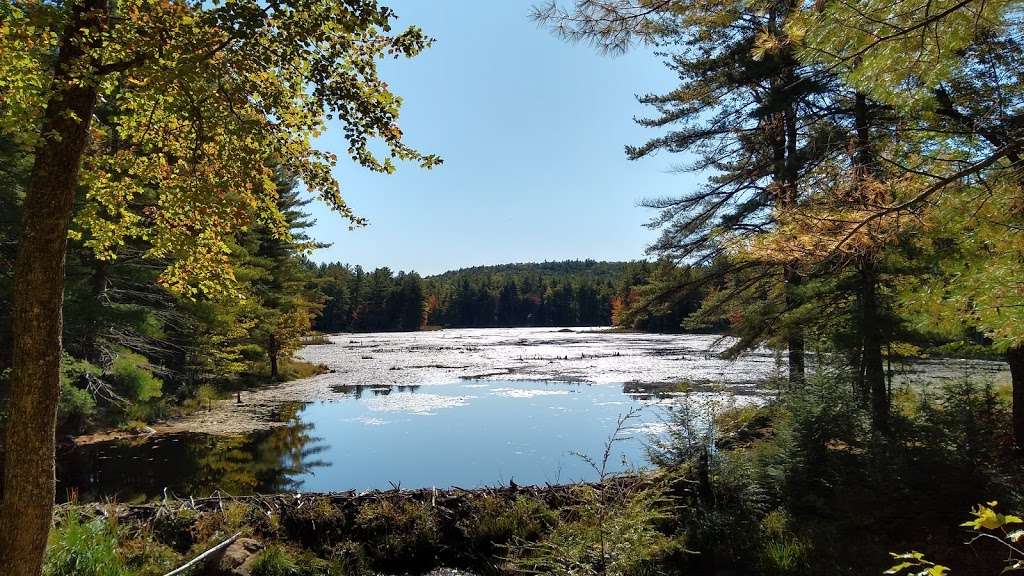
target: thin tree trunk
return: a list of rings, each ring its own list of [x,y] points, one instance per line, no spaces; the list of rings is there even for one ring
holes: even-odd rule
[[[788,354],[788,379],[791,387],[800,388],[805,382],[805,341],[802,327],[796,326],[790,326],[786,337]],[[794,309],[798,304],[798,298],[796,292],[802,282],[799,274],[793,267],[787,266],[784,271],[785,293],[786,301],[785,305],[787,309]]]
[[[883,340],[877,290],[878,282],[874,263],[866,257],[860,266],[862,299],[861,322],[863,375],[864,381],[862,388],[869,390],[874,424],[879,431],[886,433],[889,429],[890,402],[886,382],[882,350]]]
[[[773,167],[772,179],[776,189],[775,205],[782,210],[795,206],[797,199],[797,182],[798,174],[795,112],[790,104],[785,110],[775,113],[773,117],[771,139]],[[788,378],[791,388],[801,388],[805,380],[805,344],[802,326],[787,325],[785,337],[787,345],[788,365]],[[794,264],[784,264],[783,269],[784,309],[788,312],[800,306],[797,291],[802,280]],[[774,88],[779,90],[792,81],[792,71],[790,74],[778,80]],[[774,16],[770,27],[774,26]]]
[[[780,143],[775,151],[776,169],[781,171],[782,188],[779,201],[780,206],[784,209],[795,207],[798,199],[798,183],[799,175],[796,116],[791,102],[780,115],[781,124]],[[803,327],[790,325],[788,329],[787,339],[789,384],[794,388],[802,387],[805,382],[805,343]],[[802,283],[802,278],[795,265],[785,265],[784,272],[785,294],[785,306],[788,311],[796,309],[800,304],[799,288]],[[792,85],[795,81],[795,77],[791,69],[785,77],[785,85]]]
[[[0,566],[6,576],[37,576],[41,573],[43,556],[52,519],[55,486],[54,457],[56,408],[58,399],[66,238],[81,161],[88,139],[90,123],[97,100],[95,84],[73,79],[72,67],[91,64],[81,44],[80,30],[98,30],[106,4],[103,0],[85,0],[72,6],[68,27],[63,34],[53,78],[54,91],[47,106],[24,202],[21,233],[14,271],[12,332],[12,366],[0,518]]]
[[[884,434],[889,432],[890,401],[885,379],[885,372],[882,351],[883,339],[878,291],[878,273],[875,253],[869,249],[861,258],[858,268],[861,278],[860,292],[861,314],[860,326],[862,342],[862,389],[869,391],[874,427]],[[853,155],[853,170],[857,185],[858,200],[866,205],[873,201],[867,190],[868,180],[874,169],[874,157],[871,140],[871,119],[866,95],[858,92],[855,96],[854,109],[855,149]]]
[[[94,310],[102,309],[105,295],[108,287],[110,272],[110,265],[109,261],[86,256],[93,268],[91,276],[92,294]],[[99,342],[102,326],[98,312],[93,312],[88,319],[88,325],[82,345],[82,353],[89,361],[96,362],[100,359],[101,352],[99,346]]]
[[[277,380],[279,376],[279,372],[278,357],[280,352],[278,343],[276,338],[272,333],[269,337],[268,346],[268,354],[270,366],[270,374],[271,380]]]
[[[1015,443],[1018,449],[1024,450],[1024,345],[1017,345],[1007,350],[1007,359],[1011,373],[1012,399],[1012,423]]]

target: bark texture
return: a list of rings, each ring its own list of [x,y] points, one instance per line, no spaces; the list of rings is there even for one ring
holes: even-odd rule
[[[53,89],[42,124],[43,139],[37,147],[23,208],[21,233],[15,265],[12,325],[12,368],[0,515],[0,570],[6,576],[37,576],[41,574],[43,557],[51,522],[55,486],[54,469],[55,423],[59,387],[65,254],[68,228],[81,160],[88,142],[90,123],[98,96],[93,83],[73,80],[81,66],[91,66],[92,46],[82,46],[81,30],[98,30],[105,16],[106,3],[98,0],[86,0],[74,4],[60,46],[53,81]]]

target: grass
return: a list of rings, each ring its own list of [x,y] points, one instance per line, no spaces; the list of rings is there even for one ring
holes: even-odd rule
[[[283,547],[279,545],[273,545],[259,553],[252,563],[250,570],[251,576],[300,576],[300,566],[296,558]]]
[[[129,576],[129,572],[120,553],[116,527],[103,519],[83,520],[76,514],[71,514],[56,528],[51,532],[44,573],[48,576]]]

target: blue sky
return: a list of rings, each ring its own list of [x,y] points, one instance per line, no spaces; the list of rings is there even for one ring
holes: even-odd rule
[[[400,122],[408,143],[423,151],[442,155],[445,164],[429,171],[405,164],[393,176],[373,174],[343,159],[335,171],[347,201],[370,225],[349,232],[346,222],[319,205],[310,207],[317,223],[310,234],[333,245],[312,255],[316,261],[339,261],[371,267],[383,266],[429,274],[467,266],[513,262],[573,259],[623,260],[639,258],[655,233],[641,226],[653,215],[636,204],[641,198],[678,193],[691,179],[668,172],[679,159],[664,155],[636,162],[626,160],[623,145],[641,143],[657,132],[637,126],[632,118],[647,112],[635,99],[636,93],[661,92],[673,86],[672,73],[648,50],[617,57],[601,56],[588,46],[565,43],[528,19],[531,0],[386,0],[399,13],[401,26],[417,24],[438,41],[416,59],[384,62],[381,74],[405,101]],[[320,146],[344,157],[345,145],[336,129],[321,140]]]

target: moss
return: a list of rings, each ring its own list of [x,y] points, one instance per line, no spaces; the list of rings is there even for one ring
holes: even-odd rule
[[[188,558],[178,553],[168,546],[154,540],[151,534],[145,533],[137,537],[124,540],[120,545],[125,564],[133,576],[161,576],[171,571],[185,562]]]

